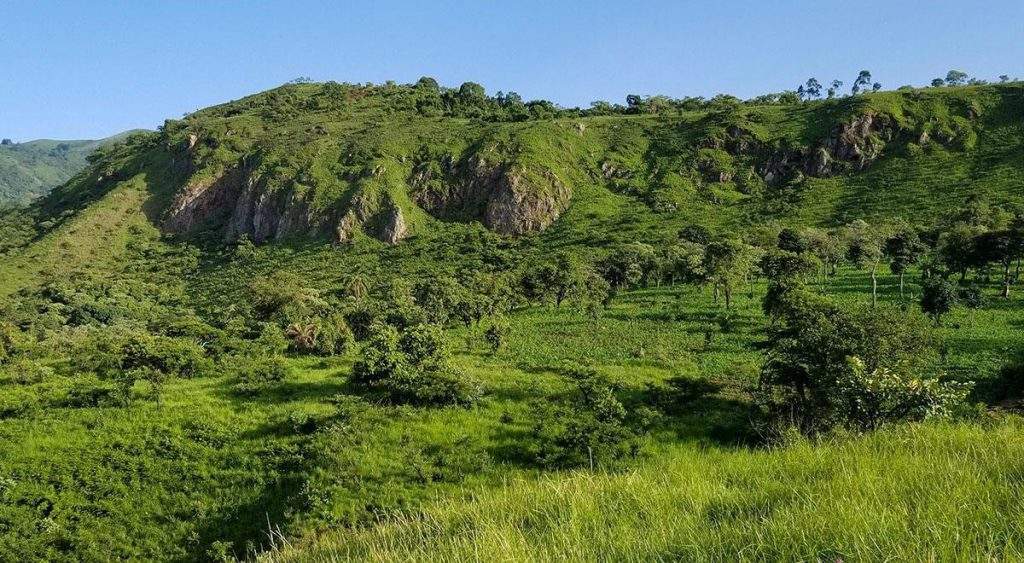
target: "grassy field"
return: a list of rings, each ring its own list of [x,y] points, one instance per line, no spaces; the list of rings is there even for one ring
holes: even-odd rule
[[[451,330],[455,365],[484,382],[486,397],[475,408],[419,408],[382,404],[347,383],[352,357],[290,360],[295,370],[280,386],[254,396],[236,392],[232,377],[172,380],[156,402],[144,382],[136,385],[137,401],[128,407],[92,405],[77,392],[90,382],[52,374],[1,383],[0,436],[9,446],[1,460],[0,558],[32,552],[49,559],[132,557],[190,560],[269,547],[268,529],[283,532],[293,546],[276,555],[283,558],[372,557],[381,559],[574,558],[795,558],[970,558],[975,554],[1010,559],[1020,555],[1019,441],[1020,423],[1014,418],[980,424],[899,427],[870,437],[763,449],[749,427],[749,392],[757,377],[765,321],[759,310],[760,286],[738,300],[734,330],[716,333],[710,345],[704,335],[721,309],[706,290],[682,285],[625,292],[598,321],[569,309],[535,308],[513,315],[507,348],[490,354],[477,328]],[[663,413],[642,441],[638,457],[615,473],[547,473],[532,464],[528,437],[540,407],[563,396],[569,388],[557,371],[565,360],[590,363],[614,382],[626,407],[640,406],[671,377],[687,375],[713,382],[719,389],[701,403]],[[1021,302],[1016,299],[977,311],[958,311],[946,324],[950,373],[976,380],[992,379],[1010,352],[1022,347]],[[852,303],[868,301],[865,275],[848,270],[826,288]],[[357,527],[316,540],[322,530]],[[898,299],[894,288],[886,286],[883,301]]]
[[[613,474],[574,473],[531,479],[513,478],[498,487],[444,497],[411,514],[387,520],[366,530],[331,532],[314,541],[293,543],[277,538],[277,549],[265,558],[272,561],[471,561],[639,561],[644,560],[741,561],[1018,560],[1024,556],[1024,501],[1019,490],[1022,422],[1016,417],[979,425],[919,425],[891,429],[867,437],[838,439],[816,444],[800,441],[774,450],[725,449],[683,446],[635,470]]]

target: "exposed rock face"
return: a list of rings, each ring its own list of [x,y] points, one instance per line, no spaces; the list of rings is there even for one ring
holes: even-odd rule
[[[409,233],[407,224],[400,208],[393,204],[386,213],[385,219],[380,234],[380,239],[384,242],[392,245],[396,244],[408,236]]]
[[[556,220],[568,205],[571,193],[552,173],[546,172],[547,178],[553,191],[538,190],[533,186],[528,185],[522,175],[511,173],[502,175],[491,198],[488,202],[484,218],[484,225],[500,234],[517,235],[543,230]]]
[[[177,196],[168,210],[162,227],[165,232],[178,234],[191,232],[209,224],[221,223],[229,218],[246,179],[246,174],[240,169],[236,168],[225,172],[221,175],[204,179],[186,186]]]
[[[303,234],[318,234],[323,228],[324,218],[312,212],[307,202],[293,192],[281,194],[268,191],[263,184],[251,175],[249,170],[240,166],[228,170],[217,176],[188,184],[176,197],[167,212],[161,228],[166,233],[185,235],[206,228],[221,228],[226,239],[232,241],[246,235],[257,243]]]
[[[447,160],[442,180],[444,184],[443,189],[430,189],[422,187],[435,178],[427,172],[416,172],[410,182],[414,189],[414,201],[429,213],[441,219],[466,220],[478,220],[495,232],[506,235],[519,235],[542,230],[554,222],[567,207],[571,198],[571,192],[551,171],[541,171],[541,185],[530,184],[521,170],[503,164],[493,165],[480,158],[474,156],[461,166]]]
[[[350,209],[339,222],[336,231],[336,242],[343,243],[351,242],[354,236],[355,232],[359,225],[359,222],[354,211]]]
[[[779,149],[770,154],[759,171],[767,183],[772,183],[801,174],[817,177],[829,177],[845,170],[852,166],[858,170],[863,170],[880,157],[887,141],[891,141],[897,132],[896,128],[888,118],[868,113],[834,127],[828,136],[813,147],[797,149]]]

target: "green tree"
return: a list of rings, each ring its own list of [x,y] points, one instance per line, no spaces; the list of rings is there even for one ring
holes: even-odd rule
[[[703,267],[709,282],[713,285],[716,301],[720,291],[724,295],[726,309],[730,309],[734,290],[747,282],[756,264],[757,254],[754,248],[740,241],[733,239],[724,239],[710,243],[706,250]]]
[[[936,326],[941,326],[941,317],[952,310],[958,301],[958,288],[955,284],[939,276],[933,276],[923,281],[920,309],[932,318]]]
[[[877,272],[884,256],[884,242],[887,238],[882,230],[869,224],[862,220],[857,220],[847,226],[846,232],[847,242],[847,253],[849,260],[860,268],[869,270],[872,284],[872,306],[877,306]]]
[[[951,86],[958,86],[962,85],[967,81],[968,75],[967,73],[957,70],[950,70],[947,74],[945,78],[945,83]]]
[[[908,226],[901,226],[885,240],[884,251],[892,272],[899,277],[900,296],[904,297],[904,281],[907,270],[914,265],[918,263],[928,248],[921,240],[916,230]]]

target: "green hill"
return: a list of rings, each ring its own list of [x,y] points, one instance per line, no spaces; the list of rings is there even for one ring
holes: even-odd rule
[[[97,149],[81,172],[26,207],[0,211],[0,560],[217,560],[260,557],[268,560],[661,559],[723,560],[1019,559],[1024,541],[1019,485],[1024,301],[1018,292],[1024,217],[1024,85],[1019,83],[894,91],[819,101],[642,98],[580,110],[485,93],[472,82],[451,90],[425,78],[414,85],[291,84],[203,110]]]
[[[55,187],[61,185],[87,166],[87,156],[99,147],[123,139],[129,132],[98,140],[38,140],[0,145],[0,205],[9,204],[25,204],[35,198],[45,194]]]
[[[920,221],[938,217],[975,196],[1000,204],[1024,203],[1023,87],[1018,83],[887,92],[797,104],[743,102],[724,96],[709,101],[649,99],[645,105],[586,111],[558,109],[546,103],[486,97],[471,87],[448,91],[425,79],[416,85],[291,84],[166,122],[159,132],[141,133],[95,158],[97,163],[29,209],[33,240],[67,231],[56,230],[111,194],[139,189],[146,222],[177,238],[214,244],[237,240],[370,244],[374,241],[427,240],[476,224],[549,247],[602,248],[619,241],[669,239],[684,225],[693,223],[734,228],[773,224],[837,226],[858,218],[902,216]],[[59,268],[75,267],[77,263],[60,260]],[[89,242],[78,235],[69,247]]]

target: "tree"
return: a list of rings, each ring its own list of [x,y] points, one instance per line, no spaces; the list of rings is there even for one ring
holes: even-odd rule
[[[941,317],[952,310],[958,300],[958,293],[956,285],[939,276],[932,276],[924,281],[920,305],[922,310],[933,319],[935,326],[941,326]]]
[[[843,85],[843,81],[836,79],[834,79],[831,83],[827,91],[827,96],[830,100],[835,97],[838,91]]]
[[[474,82],[466,82],[460,85],[458,92],[460,98],[466,101],[481,101],[486,98],[486,92],[483,86]]]
[[[862,220],[857,220],[847,226],[846,232],[848,243],[847,256],[860,269],[867,269],[870,273],[872,284],[872,306],[877,306],[877,270],[884,256],[883,249],[885,237],[881,230],[870,225]]]
[[[956,404],[963,401],[968,387],[960,384],[943,384],[929,373],[937,364],[933,337],[923,317],[886,307],[852,311],[806,291],[797,290],[786,293],[779,309],[782,317],[777,329],[770,336],[769,349],[761,374],[757,402],[766,407],[773,418],[792,424],[805,433],[813,434],[838,425],[858,430],[870,430],[887,421],[916,420],[949,414]]]
[[[959,273],[961,282],[965,281],[968,270],[981,264],[981,257],[978,251],[977,238],[984,230],[980,227],[973,227],[962,222],[956,224],[951,228],[940,234],[937,245],[939,260],[949,271]]]
[[[968,78],[968,74],[964,72],[957,70],[950,70],[947,74],[945,78],[945,83],[951,86],[959,86],[964,84]]]
[[[945,84],[945,79],[941,78],[936,78],[931,81],[931,86],[934,87],[943,87]]]
[[[754,248],[740,241],[733,239],[723,239],[709,244],[705,252],[703,267],[709,281],[713,284],[716,300],[720,291],[724,294],[726,309],[730,309],[734,290],[747,281],[755,265],[757,257]]]
[[[483,334],[491,349],[492,354],[495,353],[505,345],[509,328],[507,323],[501,319],[495,319]]]
[[[908,226],[902,226],[887,238],[885,242],[884,252],[889,261],[891,271],[899,277],[900,296],[904,297],[904,284],[905,274],[908,269],[919,261],[927,250],[927,246],[922,242],[916,230]]]
[[[642,102],[643,100],[641,96],[635,94],[631,94],[626,96],[626,102],[628,110],[632,113],[640,113],[642,110]]]
[[[651,245],[636,242],[618,246],[604,259],[597,266],[602,275],[609,283],[614,291],[630,285],[635,285],[648,280],[655,269],[657,254]]]
[[[876,82],[872,84],[872,92],[877,92],[881,90],[883,86],[880,82]]]
[[[802,236],[806,241],[808,250],[819,260],[821,268],[821,282],[824,286],[829,271],[834,273],[846,253],[842,240],[837,234],[814,228],[804,229]]]
[[[999,79],[1000,83],[1005,83],[1010,81],[1010,76],[1005,74],[999,76]]]
[[[383,390],[394,401],[432,405],[471,404],[478,399],[482,390],[478,383],[450,367],[447,358],[447,345],[440,328],[428,325],[415,325],[400,330],[388,324],[376,323],[370,328],[370,336],[362,349],[360,358],[353,367],[352,382],[369,388]]]
[[[863,88],[870,85],[872,82],[872,77],[870,71],[866,70],[861,70],[858,75],[853,84],[851,91],[856,96]]]
[[[777,247],[782,250],[799,254],[808,251],[808,244],[800,232],[792,228],[786,227],[779,232]]]
[[[1011,228],[988,232],[978,235],[975,245],[977,251],[983,255],[978,261],[999,263],[1003,271],[1003,286],[1002,295],[1004,299],[1008,299],[1010,295],[1010,289],[1012,281],[1011,268],[1014,261],[1020,259],[1024,253],[1024,220],[1017,218]]]
[[[424,76],[419,78],[415,85],[416,88],[425,90],[436,91],[440,90],[440,87],[438,81],[432,77]]]
[[[681,281],[687,283],[703,282],[705,276],[704,261],[705,247],[698,243],[685,240],[665,248],[662,259],[665,272],[671,284]]]
[[[820,98],[821,94],[822,86],[817,79],[812,77],[806,81],[806,86],[804,91],[809,98]]]
[[[706,245],[710,242],[712,237],[710,231],[705,227],[701,225],[688,225],[680,230],[678,237],[681,240],[696,243],[702,245]]]
[[[5,146],[9,146],[14,144],[12,140],[9,138],[5,138],[0,141],[0,145]]]

